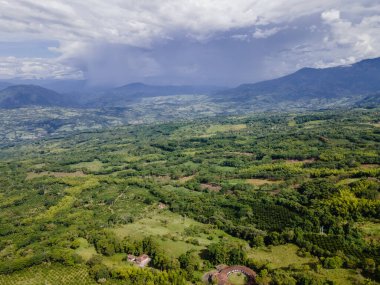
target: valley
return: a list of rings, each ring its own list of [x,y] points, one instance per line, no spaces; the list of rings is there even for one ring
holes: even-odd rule
[[[380,0],[351,1],[253,0],[220,1],[210,0],[109,0],[0,1],[0,285],[380,285]]]
[[[47,137],[57,137],[84,131],[94,132],[110,128],[130,125],[176,121],[187,121],[192,119],[271,112],[302,112],[316,110],[329,110],[361,107],[366,108],[375,108],[379,103],[378,84],[379,80],[373,72],[380,69],[380,59],[372,59],[356,63],[350,67],[341,67],[322,69],[304,69],[284,77],[254,84],[245,84],[235,88],[227,88],[207,86],[153,86],[140,83],[134,83],[112,89],[68,91],[61,94],[49,89],[34,85],[11,85],[0,91],[0,146]],[[342,87],[341,82],[358,75],[359,80]],[[328,85],[329,91],[319,89],[314,84]],[[61,89],[59,84],[43,86]],[[78,83],[74,81],[66,83],[75,87]],[[331,79],[332,74],[340,80]],[[314,82],[316,75],[318,80]]]
[[[253,115],[212,117],[172,122],[99,128],[95,131],[81,130],[51,137],[37,138],[3,146],[0,152],[0,230],[0,284],[41,284],[41,280],[55,284],[77,284],[77,279],[85,284],[202,284],[202,277],[220,264],[248,266],[257,273],[256,284],[378,284],[380,205],[379,129],[377,125],[380,110],[375,108],[294,113],[262,113]],[[148,254],[151,259],[148,267],[140,268],[126,260],[128,255]],[[245,280],[236,274],[231,280],[237,284]],[[72,110],[68,114],[73,117],[79,115]]]

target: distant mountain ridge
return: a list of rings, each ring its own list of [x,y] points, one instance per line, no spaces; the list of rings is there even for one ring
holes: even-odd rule
[[[126,85],[105,91],[102,92],[98,97],[93,99],[89,104],[91,106],[98,106],[119,107],[138,102],[139,101],[144,98],[163,96],[182,95],[200,94],[207,95],[214,93],[221,90],[223,88],[211,86],[201,86],[179,85],[149,85],[141,83],[132,83]]]
[[[0,91],[8,87],[14,85],[12,83],[3,81],[0,81]]]
[[[62,95],[52,90],[47,89],[39,86],[33,85],[13,85],[15,86],[10,86],[0,91],[0,108],[16,108],[32,106],[43,106],[47,107],[58,106],[66,106],[68,103]]]
[[[243,84],[235,88],[228,89],[214,86],[163,85],[159,86],[140,83],[133,83],[115,88],[89,88],[84,81],[73,82],[69,81],[58,82],[54,81],[42,81],[45,87],[48,83],[55,87],[58,92],[36,85],[18,85],[10,86],[8,82],[0,81],[0,108],[15,108],[33,106],[89,108],[128,108],[137,104],[158,96],[187,95],[204,95],[201,97],[187,97],[186,104],[198,104],[201,100],[205,100],[217,109],[223,110],[226,114],[233,110],[241,110],[238,112],[245,112],[273,110],[313,109],[357,106],[370,107],[379,106],[380,82],[380,57],[361,61],[352,65],[320,69],[310,68],[304,68],[296,72],[276,79],[264,81],[252,84]],[[169,109],[171,104],[169,99],[165,101]]]
[[[183,95],[201,94],[206,95],[211,94],[222,89],[220,87],[206,86],[160,86],[148,85],[141,83],[134,83],[111,89],[103,90],[83,90],[83,81],[77,83],[77,86],[82,87],[77,91],[67,91],[69,87],[67,82],[63,82],[62,86],[65,86],[64,91],[69,92],[62,94],[50,89],[36,85],[27,84],[13,85],[9,86],[9,83],[0,84],[0,103],[0,108],[17,108],[30,106],[59,107],[93,108],[116,107],[127,107],[140,101],[144,98],[148,98],[160,96]],[[5,87],[2,91],[1,87]]]
[[[363,99],[359,101],[355,104],[356,107],[369,108],[374,108],[380,106],[380,93],[379,93],[372,95],[368,96]]]
[[[252,84],[243,84],[235,88],[222,91],[217,94],[219,100],[226,101],[246,101],[253,98],[258,97],[264,100],[276,102],[285,101],[305,100],[316,99],[328,99],[357,96],[363,96],[373,94],[380,91],[380,58],[375,58],[361,61],[349,66],[341,66],[321,69],[309,68],[304,68],[292,74],[272,80],[264,81]]]

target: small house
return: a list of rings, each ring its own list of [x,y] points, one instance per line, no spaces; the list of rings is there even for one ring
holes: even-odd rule
[[[136,258],[136,264],[140,266],[141,267],[145,267],[151,260],[151,259],[148,255],[144,254]]]

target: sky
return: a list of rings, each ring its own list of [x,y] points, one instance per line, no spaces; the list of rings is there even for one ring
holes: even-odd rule
[[[9,80],[13,78],[28,79],[85,79],[92,85],[116,86],[134,82],[144,82],[150,84],[184,84],[233,86],[243,83],[251,83],[284,75],[305,67],[321,68],[349,64],[365,59],[380,56],[380,0],[374,0],[164,0],[0,0],[0,79]]]

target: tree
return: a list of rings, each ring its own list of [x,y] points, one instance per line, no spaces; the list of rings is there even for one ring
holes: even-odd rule
[[[221,242],[210,244],[208,247],[208,258],[212,264],[225,264],[232,265],[241,264],[245,264],[247,257],[246,252],[243,247],[243,244],[236,242],[228,241],[219,241]]]
[[[264,236],[262,235],[257,235],[253,237],[252,242],[252,246],[255,247],[260,247],[265,245],[264,240]]]
[[[199,256],[194,250],[190,250],[180,256],[178,260],[179,260],[181,268],[186,270],[190,275],[192,275],[194,271],[199,270],[201,265],[201,260]]]
[[[323,264],[325,268],[332,269],[342,268],[343,262],[342,258],[338,256],[333,256],[335,257],[328,257],[325,259]]]
[[[92,266],[89,271],[90,276],[96,280],[103,279],[107,279],[111,276],[110,275],[108,268],[103,264],[97,264],[93,266]]]

